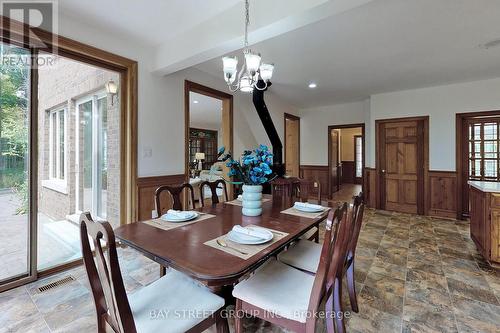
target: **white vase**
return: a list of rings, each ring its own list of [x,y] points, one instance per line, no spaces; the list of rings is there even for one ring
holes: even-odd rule
[[[262,193],[263,187],[260,185],[243,185],[242,206],[243,206],[242,210],[242,214],[246,216],[260,216],[262,213]]]

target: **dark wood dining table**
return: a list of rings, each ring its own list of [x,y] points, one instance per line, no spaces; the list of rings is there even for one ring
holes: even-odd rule
[[[197,209],[201,212],[214,215],[214,217],[169,230],[165,230],[140,222],[121,226],[115,230],[115,235],[123,243],[133,248],[159,264],[173,268],[201,281],[214,290],[221,292],[226,286],[231,288],[242,276],[253,271],[268,259],[279,252],[310,229],[326,219],[328,211],[315,218],[309,218],[280,213],[290,207],[277,199],[263,202],[263,212],[261,216],[255,217],[242,216],[242,206],[224,203]],[[246,260],[215,248],[205,245],[205,242],[216,238],[229,232],[236,225],[256,225],[289,234]]]

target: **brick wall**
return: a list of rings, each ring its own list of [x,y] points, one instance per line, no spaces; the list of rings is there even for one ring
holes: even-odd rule
[[[77,194],[77,176],[82,185],[83,156],[82,149],[84,145],[80,144],[80,160],[77,161],[76,146],[77,129],[82,139],[83,135],[82,127],[76,125],[77,113],[77,103],[81,98],[105,91],[104,86],[111,78],[116,82],[120,82],[118,74],[65,58],[57,57],[51,66],[41,67],[39,71],[39,177],[39,211],[56,220],[65,219],[67,215],[74,214],[77,208],[76,200]],[[120,128],[119,102],[116,95],[112,106],[111,96],[107,96],[108,121],[107,136],[108,187],[107,192],[107,220],[115,226],[119,224],[119,211],[120,193],[119,189],[120,171],[120,144]],[[67,111],[66,120],[66,179],[66,190],[54,189],[47,181],[49,177],[49,111],[65,107]],[[83,195],[80,189],[79,196]]]

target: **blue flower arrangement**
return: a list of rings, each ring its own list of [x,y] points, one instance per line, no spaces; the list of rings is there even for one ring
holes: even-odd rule
[[[267,146],[261,144],[259,147],[253,150],[245,150],[242,155],[240,160],[234,160],[230,152],[226,153],[224,147],[220,148],[218,154],[218,161],[225,162],[230,169],[228,176],[236,179],[231,183],[249,185],[262,185],[272,180],[277,176],[272,172],[273,155]]]

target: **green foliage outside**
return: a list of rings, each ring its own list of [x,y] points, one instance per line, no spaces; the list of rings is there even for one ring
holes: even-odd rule
[[[26,213],[28,206],[28,184],[24,166],[26,162],[28,147],[28,132],[29,90],[29,77],[30,67],[26,61],[4,61],[5,58],[29,59],[29,53],[25,50],[0,44],[1,51],[0,76],[0,189],[11,188],[16,194],[22,202],[22,206],[18,210],[19,214]]]

